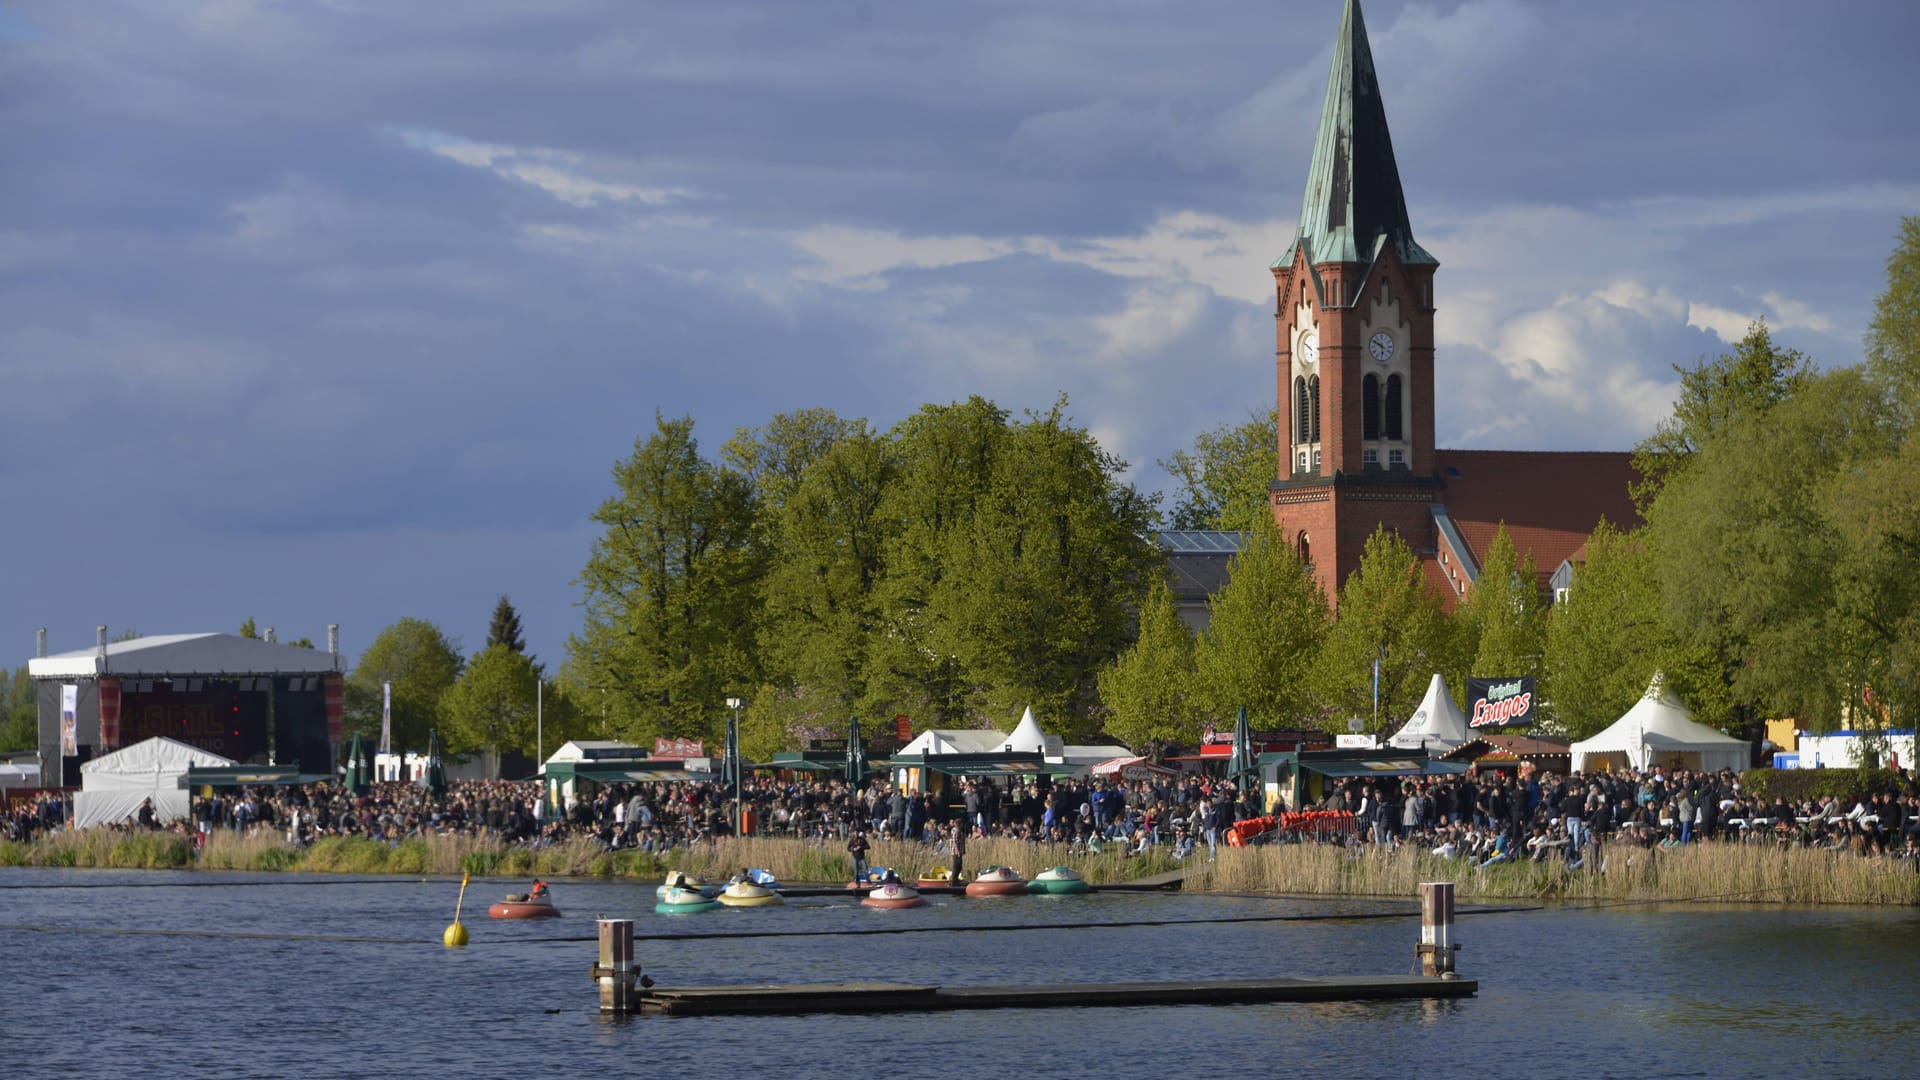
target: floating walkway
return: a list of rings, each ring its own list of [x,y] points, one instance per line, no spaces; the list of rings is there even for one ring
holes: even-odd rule
[[[930,985],[859,983],[691,987],[672,989],[652,988],[639,993],[639,1012],[676,1016],[899,1013],[1014,1008],[1153,1006],[1460,998],[1477,993],[1476,980],[1414,976],[1351,976],[950,988]]]

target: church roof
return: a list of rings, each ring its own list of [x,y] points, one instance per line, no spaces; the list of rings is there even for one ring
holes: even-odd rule
[[[1435,450],[1435,466],[1444,484],[1445,511],[1478,565],[1483,565],[1493,539],[1503,521],[1519,554],[1532,553],[1542,588],[1560,564],[1582,548],[1602,517],[1625,530],[1641,523],[1627,489],[1636,475],[1627,452],[1550,452]]]
[[[1385,243],[1392,243],[1400,260],[1405,264],[1437,265],[1437,260],[1414,241],[1366,32],[1358,0],[1347,0],[1334,50],[1328,83],[1295,242],[1275,265],[1291,264],[1295,250],[1304,247],[1310,265],[1329,262],[1372,263]]]

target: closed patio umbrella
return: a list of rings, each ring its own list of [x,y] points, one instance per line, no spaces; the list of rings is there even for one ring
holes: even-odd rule
[[[846,754],[846,778],[849,785],[857,786],[864,781],[868,768],[868,761],[863,742],[858,717],[851,717],[849,723],[848,742]]]

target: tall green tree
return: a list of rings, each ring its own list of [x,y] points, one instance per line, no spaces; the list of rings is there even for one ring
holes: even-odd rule
[[[524,655],[526,651],[521,621],[517,611],[504,593],[499,598],[491,618],[486,643],[487,647],[502,646],[515,653]]]
[[[23,666],[10,673],[0,668],[0,752],[14,752],[32,750],[38,748],[38,721],[37,690],[30,676],[28,667]]]
[[[241,638],[253,639],[259,639],[260,635],[253,617],[249,615],[239,627],[238,634]]]
[[[459,755],[482,750],[493,755],[497,771],[498,756],[505,753],[535,754],[536,750],[536,710],[540,678],[528,656],[504,643],[491,643],[468,662],[458,681],[445,692],[440,703],[445,725],[442,735],[447,751]]]
[[[889,704],[871,700],[867,691],[870,647],[881,623],[878,588],[894,523],[880,511],[897,474],[888,443],[859,424],[809,465],[777,512],[758,635],[759,646],[769,679],[783,690],[778,699],[791,706],[791,723],[810,713],[818,724]]]
[[[1194,635],[1178,612],[1177,603],[1164,577],[1153,583],[1139,609],[1138,631],[1134,644],[1099,674],[1099,694],[1106,713],[1104,728],[1108,735],[1141,752],[1162,745],[1193,741],[1199,732],[1191,695],[1194,676]]]
[[[1044,725],[1062,734],[1091,735],[1097,728],[1097,671],[1129,643],[1133,629],[1132,605],[1163,566],[1159,550],[1145,537],[1152,511],[1146,499],[1119,478],[1127,467],[1067,417],[1064,397],[1045,413],[1033,414],[1007,432],[1002,452],[994,458],[987,487],[968,518],[948,535],[943,575],[930,595],[935,648],[958,658],[977,688],[979,705],[992,716],[1016,716],[1029,705]]]
[[[707,736],[717,729],[727,694],[758,681],[752,613],[764,555],[756,533],[751,490],[745,476],[702,459],[689,417],[672,420],[656,417],[656,431],[613,469],[616,491],[592,516],[602,531],[579,578],[586,615],[584,628],[568,640],[569,657],[591,700],[597,694],[609,726],[625,739],[642,740],[656,736]]]
[[[869,697],[890,712],[912,715],[929,727],[979,726],[991,719],[981,707],[978,686],[965,669],[936,599],[948,575],[950,550],[992,482],[996,462],[1008,433],[1008,413],[993,403],[976,395],[965,402],[924,406],[889,432],[896,475],[887,486],[880,513],[889,524],[884,556],[885,569],[874,590],[880,625],[869,646],[866,686]]]
[[[1471,646],[1469,669],[1464,674],[1482,677],[1540,676],[1545,646],[1545,608],[1540,591],[1538,574],[1531,555],[1520,558],[1503,522],[1489,545],[1483,565],[1464,604],[1453,614],[1459,629],[1467,635],[1463,645]]]
[[[1572,738],[1587,738],[1613,723],[1643,694],[1654,674],[1677,664],[1677,641],[1664,624],[1657,573],[1644,534],[1625,534],[1603,519],[1587,541],[1585,561],[1575,567],[1568,594],[1550,609],[1546,622],[1546,645],[1541,695],[1543,720]]]
[[[1208,600],[1209,618],[1195,648],[1194,698],[1202,714],[1218,722],[1230,720],[1241,706],[1257,724],[1284,726],[1321,719],[1310,677],[1331,618],[1325,596],[1293,546],[1280,538],[1270,515],[1252,520],[1239,550],[1228,563],[1228,581]]]
[[[722,446],[721,457],[725,465],[745,477],[765,511],[768,525],[777,524],[780,513],[799,486],[809,467],[841,440],[866,430],[865,420],[844,420],[829,408],[808,408],[778,415],[761,428],[737,428],[735,435]]]
[[[1904,436],[1920,425],[1920,217],[1909,216],[1902,219],[1898,241],[1887,261],[1887,288],[1876,301],[1875,313],[1864,342],[1870,375],[1883,389],[1896,411],[1892,421]]]
[[[1179,483],[1172,520],[1175,529],[1215,529],[1241,531],[1249,529],[1259,520],[1272,518],[1268,492],[1278,473],[1277,411],[1269,410],[1264,417],[1254,415],[1239,425],[1223,424],[1198,434],[1191,450],[1180,450],[1159,464]]]
[[[1397,534],[1382,527],[1368,537],[1360,564],[1340,589],[1336,619],[1325,637],[1314,671],[1314,681],[1331,725],[1342,728],[1347,718],[1361,718],[1375,734],[1388,731],[1416,707],[1435,672],[1457,670],[1461,663],[1458,636],[1444,614],[1441,598],[1428,589],[1410,546]],[[1373,687],[1376,662],[1379,670],[1378,712],[1376,719]]]
[[[425,750],[430,729],[442,725],[441,698],[460,676],[464,664],[456,641],[448,638],[434,622],[405,617],[380,632],[361,655],[345,682],[344,718],[347,727],[377,740],[380,731],[384,683],[392,683],[392,734],[394,750]]]
[[[1666,482],[1648,515],[1667,623],[1681,640],[1723,658],[1722,687],[1696,686],[1692,707],[1703,719],[1751,735],[1764,715],[1793,715],[1812,728],[1841,722],[1841,708],[1856,697],[1892,643],[1869,611],[1840,592],[1838,574],[1849,558],[1845,537],[1825,510],[1825,496],[1836,481],[1889,454],[1885,403],[1856,367],[1805,378],[1790,397],[1737,423]],[[1712,691],[1723,688],[1724,708]]]
[[[1776,346],[1764,321],[1755,321],[1744,338],[1727,352],[1689,367],[1673,366],[1681,378],[1681,389],[1672,414],[1634,450],[1634,466],[1642,478],[1630,488],[1637,507],[1644,517],[1666,481],[1682,472],[1699,453],[1793,395],[1812,376],[1812,364],[1801,352]]]

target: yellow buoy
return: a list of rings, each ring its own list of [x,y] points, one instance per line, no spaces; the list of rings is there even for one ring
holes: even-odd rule
[[[448,948],[459,948],[467,945],[469,938],[468,931],[460,921],[460,915],[464,900],[464,894],[470,880],[470,874],[464,873],[459,896],[456,903],[455,920],[443,931],[443,944]]]

